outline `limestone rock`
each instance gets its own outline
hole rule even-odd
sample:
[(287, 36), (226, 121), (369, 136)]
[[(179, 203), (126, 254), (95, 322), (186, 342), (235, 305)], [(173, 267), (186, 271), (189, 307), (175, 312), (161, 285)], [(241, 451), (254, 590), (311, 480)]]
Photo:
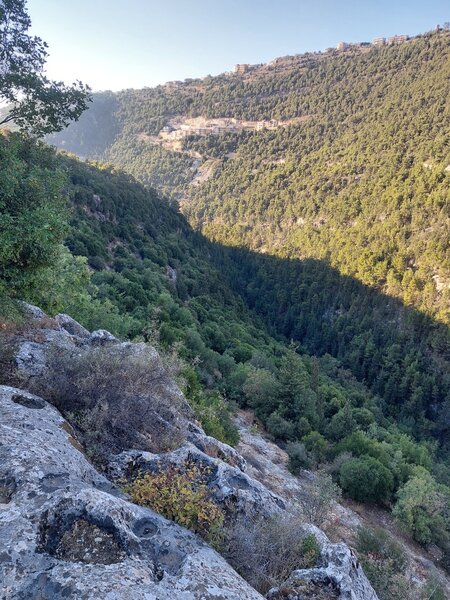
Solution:
[[(0, 600), (45, 600), (105, 598), (111, 600), (142, 598), (147, 600), (186, 599), (254, 599), (262, 597), (244, 582), (221, 557), (192, 534), (150, 510), (131, 504), (113, 484), (94, 469), (86, 459), (71, 427), (54, 408), (41, 398), (24, 391), (2, 386), (0, 390), (0, 540), (11, 540), (0, 549)], [(182, 393), (167, 373), (156, 350), (148, 345), (122, 342), (103, 329), (91, 333), (65, 314), (50, 320), (40, 309), (26, 305), (31, 327), (17, 338), (15, 360), (22, 381), (31, 386), (43, 381), (53, 354), (77, 358), (88, 351), (99, 352), (114, 364), (122, 364), (130, 357), (143, 360), (151, 371), (151, 381), (133, 402), (117, 393), (111, 415), (125, 420), (136, 434), (131, 443), (109, 461), (108, 472), (113, 479), (128, 477), (140, 471), (154, 471), (173, 467), (182, 470), (191, 462), (206, 470), (208, 487), (216, 501), (231, 515), (247, 517), (268, 516), (286, 509), (290, 497), (302, 485), (291, 475), (280, 473), (281, 465), (274, 448), (258, 445), (250, 452), (255, 442), (244, 438), (241, 444), (248, 462), (234, 449), (206, 435), (198, 425)], [(378, 600), (351, 550), (343, 544), (331, 544), (324, 533), (309, 525), (304, 531), (315, 534), (321, 549), (321, 563), (316, 569), (295, 570), (284, 585), (270, 591), (269, 598), (342, 598), (346, 600)], [(180, 437), (180, 447), (165, 453), (148, 453), (147, 440), (154, 430), (172, 439)]]
[(31, 318), (36, 319), (41, 319), (46, 318), (46, 314), (39, 307), (29, 304), (25, 302), (21, 302), (22, 307), (24, 310), (26, 315)]
[[(25, 331), (17, 335), (16, 343), (15, 362), (20, 379), (27, 387), (47, 398), (55, 396), (55, 389), (51, 389), (54, 381), (59, 380), (67, 369), (67, 365), (85, 356), (89, 359), (89, 353), (101, 353), (104, 366), (127, 362), (140, 364), (151, 384), (138, 390), (131, 399), (116, 393), (114, 400), (108, 397), (108, 408), (116, 418), (117, 426), (113, 432), (113, 419), (108, 419), (103, 428), (104, 439), (108, 438), (117, 445), (110, 450), (118, 451), (134, 446), (149, 450), (158, 451), (168, 443), (182, 443), (194, 416), (181, 391), (167, 372), (157, 351), (148, 344), (122, 342), (105, 330), (98, 330), (91, 333), (67, 315), (61, 314), (52, 319), (48, 317), (38, 308), (26, 305), (29, 322)], [(49, 367), (54, 369), (55, 364), (62, 363), (57, 366), (58, 373), (46, 378)], [(199, 438), (205, 433), (198, 427)], [(121, 426), (128, 423), (127, 429)], [(134, 376), (138, 384), (139, 377)]]
[(126, 451), (112, 458), (108, 472), (113, 479), (131, 478), (139, 473), (155, 472), (174, 467), (182, 472), (188, 464), (194, 464), (206, 473), (206, 482), (214, 500), (226, 510), (230, 515), (247, 517), (251, 518), (257, 515), (269, 516), (286, 508), (286, 503), (278, 496), (274, 494), (257, 481), (251, 478), (238, 467), (217, 458), (213, 458), (192, 444), (188, 443), (171, 452), (155, 454), (149, 452), (131, 451)]
[(92, 345), (102, 346), (107, 345), (113, 343), (117, 343), (120, 341), (109, 332), (105, 330), (96, 330), (91, 333), (90, 337), (90, 341)]
[(67, 424), (56, 409), (40, 398), (18, 389), (0, 386), (0, 537), (2, 544), (0, 555), (1, 600), (92, 599), (127, 600), (132, 598), (171, 600), (177, 598), (188, 600), (255, 600), (262, 597), (244, 582), (220, 556), (194, 535), (150, 510), (128, 503), (117, 489), (91, 466), (79, 450)]
[(210, 436), (207, 436), (201, 428), (190, 424), (188, 428), (187, 439), (201, 451), (210, 457), (219, 459), (237, 468), (242, 471), (246, 471), (247, 465), (245, 459), (232, 447)]
[[(312, 525), (304, 524), (302, 528), (305, 535), (313, 534), (318, 542), (321, 552), (320, 568), (295, 571), (282, 586), (272, 589), (269, 596), (270, 600), (285, 600), (289, 597), (293, 600), (312, 598), (350, 598), (354, 600), (376, 600), (377, 597), (352, 551), (344, 544), (332, 544), (324, 532)], [(246, 458), (248, 474), (262, 483), (273, 492), (283, 498), (286, 502), (305, 493), (306, 485), (313, 474), (304, 472), (302, 479), (293, 476), (286, 468), (287, 456), (278, 446), (259, 435), (250, 432), (251, 419), (241, 411), (237, 421), (239, 428), (241, 440), (237, 448)], [(336, 504), (332, 510), (336, 513), (345, 511), (345, 517), (348, 521), (352, 517), (342, 505)], [(355, 528), (361, 524), (357, 520)]]
[(332, 544), (323, 532), (313, 525), (308, 525), (303, 527), (305, 534), (310, 533), (315, 536), (321, 551), (320, 566), (315, 568), (295, 570), (283, 585), (278, 588), (273, 588), (267, 595), (268, 600), (277, 600), (284, 598), (283, 589), (291, 589), (291, 600), (301, 600), (306, 597), (302, 589), (305, 584), (313, 585), (323, 589), (327, 587), (335, 593), (334, 597), (344, 600), (378, 600), (377, 596), (366, 577), (362, 568), (352, 550), (344, 544)]
[(90, 332), (71, 317), (65, 314), (60, 314), (55, 317), (55, 322), (71, 335), (76, 336), (80, 338), (86, 339), (90, 337)]

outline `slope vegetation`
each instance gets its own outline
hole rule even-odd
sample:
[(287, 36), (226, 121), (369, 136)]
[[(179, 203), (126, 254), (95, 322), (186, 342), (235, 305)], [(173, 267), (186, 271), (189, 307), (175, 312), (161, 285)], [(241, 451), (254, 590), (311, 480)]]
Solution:
[[(52, 140), (80, 153), (87, 137), (91, 152), (118, 163), (135, 176), (181, 202), (182, 209), (192, 225), (218, 244), (241, 248), (235, 252), (218, 252), (214, 257), (233, 288), (275, 333), (297, 341), (314, 354), (332, 353), (385, 400), (387, 411), (418, 434), (433, 432), (442, 440), (448, 437), (449, 383), (448, 377), (450, 304), (450, 167), (449, 132), (450, 33), (444, 31), (423, 35), (394, 47), (351, 48), (347, 51), (286, 57), (270, 65), (257, 66), (244, 75), (224, 75), (109, 96), (109, 103), (95, 103), (83, 120)], [(182, 132), (178, 151), (163, 142), (175, 126), (202, 117), (212, 129)], [(91, 124), (107, 113), (116, 126), (114, 140), (100, 140)], [(261, 128), (237, 128), (237, 124), (261, 122)]]

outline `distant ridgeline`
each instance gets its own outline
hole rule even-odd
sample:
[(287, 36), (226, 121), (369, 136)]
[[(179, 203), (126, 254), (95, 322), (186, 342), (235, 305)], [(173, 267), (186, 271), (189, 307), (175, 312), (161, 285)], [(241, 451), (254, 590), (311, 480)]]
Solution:
[[(285, 58), (234, 73), (167, 84), (158, 88), (98, 94), (91, 108), (67, 130), (49, 139), (62, 149), (116, 164), (179, 204), (189, 223), (215, 243), (210, 244), (190, 231), (188, 238), (200, 245), (202, 260), (207, 258), (207, 271), (187, 249), (176, 231), (188, 231), (175, 211), (166, 214), (171, 226), (180, 222), (167, 238), (174, 241), (167, 260), (161, 258), (159, 243), (150, 251), (146, 235), (136, 228), (146, 202), (139, 201), (134, 224), (124, 225), (130, 206), (119, 193), (110, 210), (120, 210), (120, 220), (86, 219), (86, 209), (79, 207), (69, 245), (75, 253), (88, 256), (99, 287), (127, 312), (139, 316), (146, 301), (140, 290), (145, 260), (168, 265), (178, 273), (181, 262), (196, 273), (177, 280), (177, 307), (161, 304), (162, 315), (185, 310), (184, 303), (193, 301), (203, 329), (202, 341), (224, 358), (232, 343), (227, 317), (217, 319), (209, 298), (221, 296), (223, 289), (232, 300), (231, 311), (244, 317), (253, 333), (264, 323), (274, 337), (300, 343), (300, 351), (319, 356), (331, 354), (376, 396), (378, 408), (416, 435), (448, 440), (450, 421), (450, 226), (450, 31), (436, 31), (399, 44), (352, 48)], [(105, 250), (102, 231), (113, 228), (116, 241)], [(151, 239), (161, 235), (157, 221), (148, 225)], [(245, 356), (232, 354), (236, 364), (250, 361), (254, 348)], [(95, 205), (92, 194), (81, 189), (82, 202)], [(123, 256), (123, 236), (134, 251)], [(289, 411), (282, 415), (286, 421), (299, 419)], [(150, 294), (154, 284), (150, 276), (144, 287)], [(207, 280), (203, 297), (198, 287), (205, 276)], [(225, 379), (226, 365), (221, 363), (217, 369)], [(191, 300), (193, 289), (198, 290), (199, 299)], [(130, 291), (130, 281), (136, 284), (136, 295)], [(190, 328), (189, 316), (181, 328)], [(104, 200), (99, 181), (98, 197)]]

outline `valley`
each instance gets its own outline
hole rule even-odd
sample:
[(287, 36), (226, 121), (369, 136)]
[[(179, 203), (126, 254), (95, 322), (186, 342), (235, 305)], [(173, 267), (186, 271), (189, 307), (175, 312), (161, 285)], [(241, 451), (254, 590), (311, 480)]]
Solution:
[(450, 25), (413, 36), (400, 35), (273, 59), (265, 64), (237, 63), (234, 71), (146, 87), (94, 93), (78, 80), (71, 86), (47, 78), (43, 69), (48, 55), (45, 42), (26, 33), (31, 25), (24, 1), (0, 2), (0, 34), (9, 52), (2, 53), (0, 136), (0, 407), (7, 444), (0, 447), (0, 532), (24, 546), (7, 545), (0, 562), (9, 600), (102, 596), (127, 599), (131, 593), (206, 600), (223, 598), (401, 600), (443, 600), (449, 592), (450, 550)]

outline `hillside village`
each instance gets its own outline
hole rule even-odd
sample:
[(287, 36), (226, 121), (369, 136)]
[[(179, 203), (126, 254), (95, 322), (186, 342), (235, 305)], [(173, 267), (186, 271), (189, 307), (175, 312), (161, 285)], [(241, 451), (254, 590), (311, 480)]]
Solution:
[(221, 135), (227, 133), (237, 133), (242, 130), (255, 131), (261, 131), (265, 129), (276, 129), (279, 127), (293, 125), (309, 119), (309, 116), (298, 117), (283, 121), (275, 119), (254, 121), (231, 118), (220, 118), (208, 119), (203, 117), (189, 118), (178, 116), (170, 120), (168, 124), (164, 126), (158, 136), (146, 136), (151, 141), (167, 145), (167, 142), (175, 142), (183, 139), (191, 135), (203, 136), (210, 135)]
[[(244, 120), (233, 118), (221, 118), (207, 119), (203, 117), (187, 118), (180, 116), (174, 116), (161, 130), (157, 136), (148, 135), (143, 133), (139, 135), (140, 139), (175, 150), (182, 150), (182, 140), (193, 135), (197, 136), (218, 135), (229, 133), (237, 133), (243, 130), (256, 131), (276, 129), (279, 127), (293, 125), (312, 118), (308, 115), (284, 121), (274, 119), (254, 121)], [(363, 42), (351, 43), (339, 40), (335, 48), (327, 48), (323, 51), (277, 57), (267, 63), (255, 64), (240, 63), (235, 65), (233, 71), (225, 72), (222, 77), (241, 77), (245, 79), (264, 76), (271, 73), (279, 74), (292, 68), (303, 67), (307, 68), (311, 66), (311, 60), (317, 61), (328, 57), (332, 54), (369, 52), (373, 49), (388, 46), (398, 45), (410, 42), (421, 36), (410, 37), (405, 34), (398, 34), (388, 37), (376, 37), (370, 42)], [(197, 80), (187, 79), (183, 81), (169, 81), (163, 86), (167, 92), (172, 92), (181, 87), (195, 85)], [(437, 25), (433, 31), (434, 34), (439, 33), (450, 35), (450, 22), (446, 22), (442, 25)]]
[[(410, 37), (405, 34), (397, 34), (387, 37), (380, 36), (373, 39), (372, 42), (362, 42), (352, 43), (341, 41), (337, 43), (336, 48), (328, 47), (323, 52), (319, 51), (314, 53), (308, 53), (289, 56), (277, 57), (265, 65), (236, 64), (233, 72), (237, 75), (243, 75), (263, 66), (275, 66), (287, 61), (295, 61), (302, 57), (308, 56), (312, 54), (316, 56), (327, 55), (348, 50), (366, 50), (375, 47), (389, 46), (401, 44), (412, 40), (418, 36)], [(436, 25), (434, 32), (450, 32), (450, 22), (446, 22), (442, 25)]]

